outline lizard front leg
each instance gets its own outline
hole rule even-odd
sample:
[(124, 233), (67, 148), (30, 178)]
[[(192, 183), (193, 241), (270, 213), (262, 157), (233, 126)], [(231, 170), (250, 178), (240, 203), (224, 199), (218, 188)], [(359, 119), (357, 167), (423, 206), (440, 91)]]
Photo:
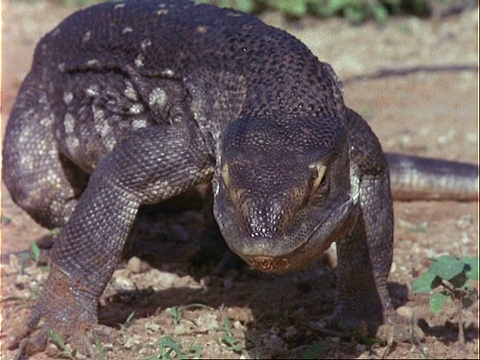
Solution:
[(338, 259), (337, 276), (337, 286), (338, 290), (334, 312), (328, 320), (329, 324), (348, 332), (362, 329), (356, 329), (362, 321), (367, 327), (369, 332), (375, 334), (377, 330), (386, 320), (393, 310), (386, 285), (393, 255), (393, 216), (388, 177), (386, 173), (382, 175), (363, 178), (360, 187), (360, 210), (355, 228), (349, 235), (337, 244)]
[(329, 326), (348, 332), (356, 332), (361, 335), (371, 334), (385, 341), (410, 341), (423, 338), (423, 332), (416, 324), (412, 324), (410, 319), (403, 318), (396, 313), (393, 307), (387, 287), (387, 280), (393, 257), (393, 215), (389, 184), (388, 173), (382, 175), (365, 177), (362, 181), (360, 199), (361, 213), (354, 231), (337, 245), (338, 257), (337, 278), (338, 290), (334, 313), (326, 320)]
[[(28, 355), (45, 349), (47, 330), (53, 330), (66, 339), (79, 340), (72, 345), (81, 345), (84, 340), (84, 336), (97, 322), (97, 302), (111, 276), (120, 257), (121, 251), (136, 215), (140, 204), (155, 203), (182, 192), (196, 184), (206, 180), (211, 176), (212, 170), (211, 160), (199, 136), (192, 128), (165, 125), (138, 131), (101, 160), (93, 174), (70, 219), (55, 242), (52, 252), (52, 269), (41, 296), (33, 311), (25, 329), (13, 343), (11, 347), (17, 347), (22, 339), (21, 351)], [(44, 325), (35, 331), (40, 318), (44, 320)]]
[(338, 290), (334, 313), (326, 320), (329, 326), (350, 332), (356, 329), (363, 322), (367, 327), (369, 333), (377, 335), (385, 340), (393, 334), (397, 340), (409, 340), (413, 335), (420, 338), (424, 335), (419, 327), (411, 325), (406, 319), (400, 318), (393, 309), (387, 287), (387, 281), (393, 257), (393, 236), (394, 220), (388, 166), (379, 142), (366, 122), (354, 111), (347, 109), (346, 123), (350, 132), (351, 148), (351, 160), (360, 175), (360, 184), (359, 201), (360, 211), (355, 228), (348, 236), (337, 244), (338, 259), (337, 278)]

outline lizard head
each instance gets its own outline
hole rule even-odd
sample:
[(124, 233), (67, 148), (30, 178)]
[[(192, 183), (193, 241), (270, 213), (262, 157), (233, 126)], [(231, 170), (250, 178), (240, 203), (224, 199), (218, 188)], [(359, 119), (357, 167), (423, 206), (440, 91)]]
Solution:
[(221, 163), (214, 178), (214, 212), (221, 231), (231, 249), (253, 267), (264, 271), (283, 272), (306, 267), (318, 258), (330, 245), (351, 231), (355, 223), (356, 200), (358, 192), (355, 188), (356, 181), (352, 181), (346, 133), (340, 121), (330, 118), (313, 119), (287, 119), (283, 121), (267, 119), (238, 119), (230, 125), (223, 139)]

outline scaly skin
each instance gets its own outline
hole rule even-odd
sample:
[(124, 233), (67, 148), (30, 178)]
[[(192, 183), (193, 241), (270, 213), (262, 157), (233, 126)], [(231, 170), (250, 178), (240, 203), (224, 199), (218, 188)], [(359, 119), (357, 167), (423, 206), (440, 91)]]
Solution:
[(467, 163), (447, 161), (439, 159), (425, 158), (400, 154), (387, 153), (386, 155), (391, 174), (392, 192), (395, 200), (446, 200), (469, 201), (478, 201), (479, 197), (479, 172), (478, 165)]
[[(65, 338), (81, 343), (97, 322), (97, 302), (113, 272), (140, 206), (158, 203), (202, 183), (212, 182), (215, 218), (228, 245), (249, 264), (265, 271), (285, 272), (308, 266), (333, 242), (339, 243), (338, 294), (334, 312), (327, 322), (330, 327), (351, 331), (364, 322), (373, 334), (382, 324), (396, 321), (385, 285), (392, 260), (393, 220), (388, 167), (379, 142), (363, 119), (343, 104), (342, 84), (328, 64), (319, 61), (305, 46), (289, 34), (266, 25), (254, 17), (235, 11), (181, 1), (151, 1), (103, 4), (73, 14), (38, 43), (31, 70), (21, 88), (7, 126), (3, 154), (4, 180), (14, 200), (42, 226), (63, 228), (52, 249), (52, 271), (27, 326), (14, 343), (27, 355), (44, 349), (47, 329), (52, 329)], [(44, 320), (43, 328), (35, 329), (40, 318)]]

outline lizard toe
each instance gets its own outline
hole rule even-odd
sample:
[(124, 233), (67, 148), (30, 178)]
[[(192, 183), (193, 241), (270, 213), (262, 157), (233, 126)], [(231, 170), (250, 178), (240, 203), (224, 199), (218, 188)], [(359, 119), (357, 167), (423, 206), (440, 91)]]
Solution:
[(96, 325), (91, 327), (88, 331), (75, 333), (70, 336), (65, 336), (47, 328), (45, 326), (22, 338), (16, 337), (9, 347), (10, 350), (18, 349), (15, 355), (15, 360), (26, 359), (38, 353), (43, 352), (48, 356), (53, 357), (65, 356), (66, 353), (71, 355), (77, 353), (81, 354), (90, 358), (96, 358), (98, 351), (94, 345), (100, 342), (105, 343), (111, 343), (113, 339), (114, 329), (103, 325)]
[(346, 316), (331, 315), (327, 317), (323, 320), (324, 328), (329, 331), (341, 333), (345, 336), (357, 336), (361, 337), (368, 336), (369, 332), (369, 327), (366, 321), (359, 319)]
[(47, 343), (47, 336), (46, 331), (41, 330), (21, 339), (17, 337), (15, 340), (15, 344), (9, 349), (14, 349), (18, 348), (17, 352), (15, 355), (15, 360), (26, 359), (35, 354), (44, 351), (46, 347)]
[[(76, 352), (93, 359), (98, 358), (99, 350), (92, 344), (107, 343), (111, 343), (113, 340), (114, 329), (103, 325), (94, 324), (86, 332), (77, 332), (68, 337), (68, 351)], [(61, 349), (65, 350), (65, 345), (60, 343), (54, 339), (50, 339), (57, 345), (57, 353), (59, 344)]]
[[(38, 303), (33, 309), (28, 320), (23, 328), (21, 329), (14, 335), (12, 340), (7, 344), (7, 349), (12, 350), (19, 349), (19, 353), (25, 352), (25, 349), (33, 347), (29, 343), (30, 337), (34, 332), (41, 318), (41, 312), (38, 308)], [(35, 341), (30, 341), (30, 343), (38, 345), (34, 346), (33, 348), (41, 347), (39, 344), (43, 341), (39, 336)], [(43, 349), (36, 351), (38, 352), (43, 350), (46, 346), (43, 346)], [(42, 342), (46, 342), (46, 339)]]
[[(71, 343), (82, 353), (91, 354), (91, 345), (87, 345), (84, 339), (97, 324), (97, 302), (95, 298), (83, 292), (72, 291), (75, 280), (71, 278), (52, 263), (52, 269), (50, 275), (45, 284), (41, 297), (35, 305), (25, 326), (8, 346), (12, 350), (18, 348), (17, 358), (21, 359), (46, 350), (48, 343), (54, 343), (60, 347), (62, 351), (69, 351), (65, 347), (66, 342)], [(38, 326), (41, 319), (42, 325)]]
[(399, 342), (407, 342), (416, 343), (422, 341), (425, 335), (422, 329), (417, 325), (413, 314), (408, 317), (401, 316), (392, 310), (386, 314), (386, 320), (384, 324), (379, 327), (376, 333), (376, 337), (388, 343)]

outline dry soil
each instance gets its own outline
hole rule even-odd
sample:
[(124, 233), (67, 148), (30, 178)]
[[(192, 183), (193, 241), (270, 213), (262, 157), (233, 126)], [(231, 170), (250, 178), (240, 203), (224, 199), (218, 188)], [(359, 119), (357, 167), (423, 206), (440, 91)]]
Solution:
[[(389, 346), (323, 336), (302, 324), (316, 322), (331, 312), (335, 290), (332, 270), (321, 262), (302, 272), (278, 277), (247, 270), (205, 275), (196, 279), (190, 275), (185, 253), (178, 250), (198, 237), (197, 225), (201, 227), (201, 218), (193, 211), (175, 220), (162, 218), (158, 221), (169, 229), (158, 233), (170, 246), (161, 266), (154, 267), (136, 258), (119, 266), (101, 299), (100, 319), (102, 323), (115, 326), (113, 343), (102, 346), (105, 359), (145, 359), (168, 350), (159, 344), (168, 337), (180, 347), (186, 356), (200, 355), (204, 358), (304, 357), (367, 358), (478, 358), (478, 304), (464, 311), (466, 344), (459, 342), (456, 308), (451, 304), (438, 316), (429, 311), (428, 295), (411, 295), (411, 282), (429, 266), (429, 257), (447, 254), (462, 256), (478, 254), (478, 203), (417, 201), (395, 203), (395, 256), (389, 285), (396, 305), (410, 309), (427, 335), (423, 341)], [(380, 138), (385, 150), (471, 162), (478, 162), (478, 72), (455, 72), (417, 73), (409, 75), (345, 83), (346, 103), (364, 115)], [(332, 64), (342, 79), (373, 72), (383, 68), (397, 69), (412, 66), (478, 64), (478, 8), (445, 18), (420, 19), (411, 17), (393, 18), (382, 28), (371, 22), (356, 27), (339, 18), (326, 20), (309, 18), (290, 23), (275, 13), (264, 14), (264, 20), (289, 31), (306, 43), (319, 58)], [(2, 113), (4, 127), (18, 89), (29, 68), (34, 47), (40, 37), (75, 9), (60, 6), (52, 1), (21, 1), (5, 0), (3, 4)], [(2, 343), (6, 342), (25, 320), (47, 275), (46, 271), (30, 263), (23, 265), (18, 257), (2, 257)], [(11, 202), (7, 190), (2, 186), (2, 253), (9, 253), (27, 248), (31, 241), (47, 233)], [(13, 359), (14, 353), (2, 347), (1, 359)], [(132, 311), (136, 311), (133, 321), (119, 328)], [(231, 333), (226, 332), (226, 318), (231, 325)], [(46, 354), (38, 354), (33, 359), (45, 359)]]

